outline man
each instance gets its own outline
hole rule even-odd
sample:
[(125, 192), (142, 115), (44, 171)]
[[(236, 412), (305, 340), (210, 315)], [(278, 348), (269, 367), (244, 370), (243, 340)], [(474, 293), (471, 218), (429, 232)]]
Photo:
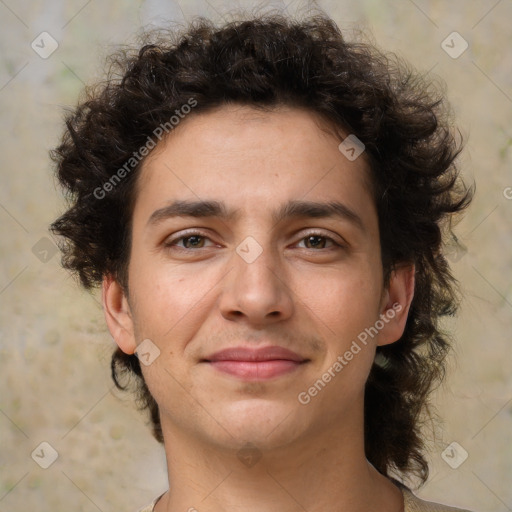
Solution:
[(121, 73), (94, 90), (67, 120), (67, 132), (53, 156), (61, 183), (71, 194), (71, 206), (51, 227), (65, 239), (63, 265), (76, 272), (87, 289), (101, 283), (106, 323), (118, 347), (112, 358), (113, 381), (122, 389), (125, 376), (136, 376), (139, 400), (150, 412), (155, 437), (165, 444), (170, 489), (144, 510), (164, 511), (377, 511), (382, 512), (454, 510), (417, 499), (403, 482), (414, 475), (423, 483), (429, 475), (420, 428), (431, 387), (441, 378), (449, 343), (437, 328), (439, 317), (456, 311), (455, 283), (443, 254), (443, 235), (453, 215), (467, 207), (473, 193), (465, 188), (454, 162), (461, 148), (454, 137), (443, 98), (399, 62), (362, 43), (346, 43), (333, 21), (321, 14), (299, 22), (273, 14), (217, 27), (200, 18), (183, 34), (162, 34), (135, 54), (117, 56)]

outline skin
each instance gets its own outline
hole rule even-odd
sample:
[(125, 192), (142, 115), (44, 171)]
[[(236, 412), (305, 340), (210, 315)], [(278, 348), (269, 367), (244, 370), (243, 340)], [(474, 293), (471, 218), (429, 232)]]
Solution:
[[(171, 491), (156, 504), (156, 511), (243, 512), (334, 512), (339, 510), (401, 512), (404, 500), (398, 488), (373, 468), (365, 458), (363, 432), (363, 390), (378, 346), (394, 342), (402, 335), (414, 289), (414, 267), (403, 266), (394, 271), (387, 287), (383, 282), (377, 213), (369, 185), (369, 169), (364, 154), (351, 162), (337, 149), (341, 139), (315, 114), (298, 108), (281, 108), (265, 113), (248, 106), (227, 105), (207, 113), (189, 115), (146, 159), (139, 175), (132, 224), (132, 244), (129, 268), (129, 298), (112, 276), (104, 276), (103, 301), (108, 328), (119, 347), (130, 355), (144, 339), (150, 339), (161, 353), (149, 366), (141, 365), (145, 379), (160, 408)], [(259, 347), (274, 344), (291, 349), (310, 361), (288, 374), (253, 383), (220, 372), (201, 361), (215, 351), (240, 345)], [(403, 307), (386, 324), (306, 406), (296, 398), (323, 375), (364, 329), (371, 326), (397, 302)], [(362, 227), (345, 218), (288, 218), (275, 223), (270, 213), (289, 200), (343, 203), (361, 218)], [(175, 200), (218, 200), (239, 215), (236, 219), (173, 217), (148, 225), (152, 213)], [(255, 239), (263, 252), (249, 264), (235, 250), (248, 237)], [(253, 464), (239, 459), (247, 442), (258, 461)], [(179, 239), (192, 229), (200, 238)]]

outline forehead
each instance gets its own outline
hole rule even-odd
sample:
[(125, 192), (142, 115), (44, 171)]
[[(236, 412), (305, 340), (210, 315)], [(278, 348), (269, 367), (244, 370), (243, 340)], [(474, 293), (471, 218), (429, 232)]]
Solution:
[(153, 151), (146, 159), (138, 176), (135, 211), (148, 216), (155, 209), (174, 199), (185, 199), (189, 200), (208, 199), (222, 200), (233, 207), (260, 213), (268, 206), (275, 214), (275, 207), (291, 200), (332, 201), (342, 198), (350, 204), (364, 203), (372, 209), (372, 197), (370, 173), (364, 154), (350, 162), (338, 149), (339, 142), (348, 134), (309, 110), (292, 107), (286, 107), (265, 111), (242, 105), (226, 105), (204, 113), (194, 113), (184, 119)]

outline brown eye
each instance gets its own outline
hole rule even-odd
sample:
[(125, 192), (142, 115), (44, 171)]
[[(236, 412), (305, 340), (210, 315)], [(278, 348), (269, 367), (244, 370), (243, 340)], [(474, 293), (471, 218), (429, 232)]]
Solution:
[(199, 249), (207, 247), (206, 242), (209, 238), (202, 234), (198, 232), (193, 232), (184, 236), (178, 237), (170, 240), (164, 243), (164, 246), (169, 249), (176, 248), (184, 250), (191, 249)]
[(183, 244), (185, 248), (195, 248), (200, 247), (200, 248), (204, 246), (204, 237), (197, 235), (193, 235), (191, 236), (183, 237), (178, 240), (183, 240)]
[[(327, 236), (319, 234), (309, 234), (300, 241), (305, 243), (306, 249), (328, 249), (334, 246), (342, 246), (336, 242), (331, 238)], [(331, 244), (329, 246), (325, 244)]]
[(325, 248), (326, 242), (327, 242), (327, 238), (322, 236), (314, 235), (310, 235), (312, 236), (305, 237), (306, 243), (312, 246), (307, 248)]

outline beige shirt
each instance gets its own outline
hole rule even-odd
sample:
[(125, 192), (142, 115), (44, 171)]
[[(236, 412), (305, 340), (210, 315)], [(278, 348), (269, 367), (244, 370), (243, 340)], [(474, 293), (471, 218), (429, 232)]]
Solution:
[[(411, 492), (405, 489), (401, 489), (404, 497), (404, 512), (469, 512), (469, 511), (451, 507), (431, 502), (424, 501), (417, 497)], [(151, 504), (144, 508), (139, 510), (139, 512), (154, 512), (154, 507), (159, 498), (156, 498)]]

